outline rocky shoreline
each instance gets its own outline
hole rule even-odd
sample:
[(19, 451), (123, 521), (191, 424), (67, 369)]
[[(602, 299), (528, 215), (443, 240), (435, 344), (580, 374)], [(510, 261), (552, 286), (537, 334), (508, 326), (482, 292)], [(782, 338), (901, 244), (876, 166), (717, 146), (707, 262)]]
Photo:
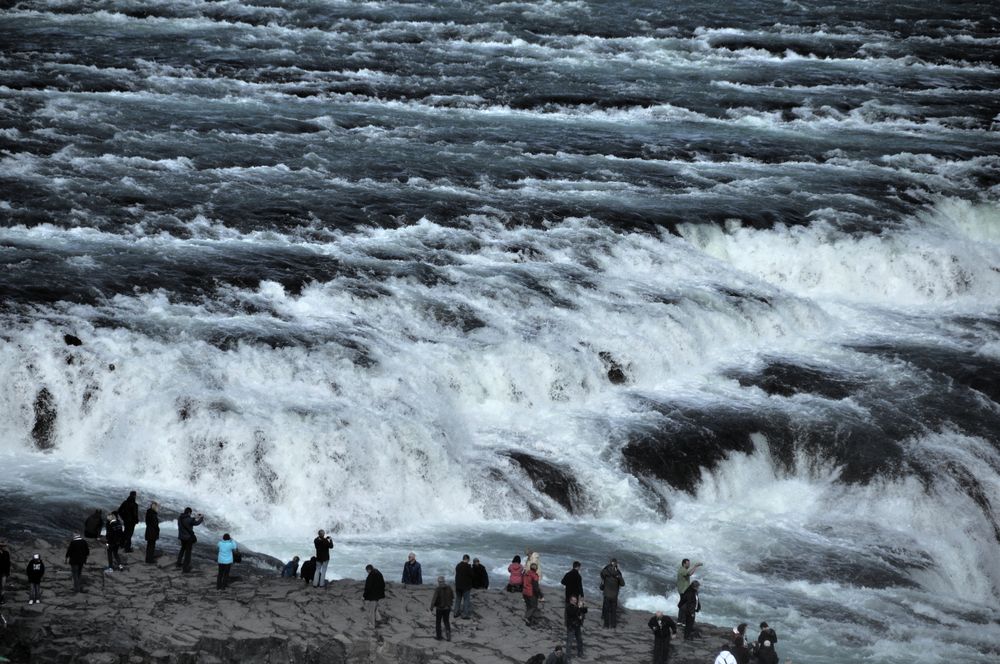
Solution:
[[(163, 553), (153, 565), (144, 564), (138, 548), (124, 571), (103, 574), (104, 550), (94, 546), (84, 576), (86, 593), (73, 594), (69, 567), (64, 564), (65, 547), (38, 540), (27, 543), (10, 543), (14, 562), (2, 612), (8, 624), (0, 632), (0, 655), (13, 662), (85, 662), (89, 664), (194, 663), (425, 664), (520, 664), (536, 653), (548, 653), (564, 640), (561, 588), (551, 588), (539, 627), (525, 627), (521, 597), (498, 590), (476, 591), (473, 619), (453, 621), (453, 641), (447, 642), (434, 639), (434, 615), (429, 609), (433, 585), (409, 586), (389, 582), (382, 608), (382, 621), (373, 629), (367, 627), (362, 602), (363, 581), (347, 580), (331, 582), (325, 589), (315, 589), (297, 579), (280, 579), (276, 559), (250, 553), (232, 570), (237, 582), (222, 592), (215, 589), (214, 541), (197, 544), (196, 568), (188, 575), (178, 572), (171, 552)], [(651, 662), (652, 641), (646, 613), (623, 610), (617, 631), (601, 629), (599, 599), (594, 598), (584, 628), (587, 662)], [(700, 624), (702, 639), (692, 641), (674, 640), (672, 664), (700, 664), (713, 661), (729, 630)], [(23, 566), (34, 552), (40, 553), (47, 567), (41, 604), (29, 605)], [(395, 578), (397, 570), (384, 570), (389, 579)]]

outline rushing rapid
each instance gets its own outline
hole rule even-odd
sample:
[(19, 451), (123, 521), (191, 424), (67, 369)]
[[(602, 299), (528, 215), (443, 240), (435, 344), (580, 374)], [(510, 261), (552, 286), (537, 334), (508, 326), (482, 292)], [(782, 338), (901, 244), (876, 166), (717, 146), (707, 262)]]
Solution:
[(275, 555), (303, 554), (317, 527), (337, 538), (331, 572), (357, 577), (369, 559), (391, 571), (416, 549), (428, 570), (444, 572), (467, 551), (488, 561), (495, 575), (528, 544), (543, 552), (549, 571), (582, 559), (589, 589), (609, 554), (623, 562), (629, 609), (674, 611), (673, 571), (682, 557), (704, 560), (702, 619), (720, 624), (766, 620), (779, 629), (782, 657), (819, 663), (992, 662), (1000, 649), (1000, 25), (989, 2), (955, 2), (926, 10), (903, 3), (747, 2), (723, 8), (709, 2), (255, 2), (24, 1), (0, 3), (0, 446), (2, 494), (46, 506), (33, 522), (12, 506), (4, 527), (61, 531), (61, 510), (116, 504), (131, 487), (176, 509), (192, 503), (241, 539)]

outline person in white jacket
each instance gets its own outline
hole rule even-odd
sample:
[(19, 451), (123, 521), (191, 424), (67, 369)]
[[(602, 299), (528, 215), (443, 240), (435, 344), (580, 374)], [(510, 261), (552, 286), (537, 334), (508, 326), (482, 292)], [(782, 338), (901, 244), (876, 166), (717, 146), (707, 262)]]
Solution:
[(727, 650), (723, 650), (716, 658), (714, 664), (737, 664), (737, 661), (734, 655)]

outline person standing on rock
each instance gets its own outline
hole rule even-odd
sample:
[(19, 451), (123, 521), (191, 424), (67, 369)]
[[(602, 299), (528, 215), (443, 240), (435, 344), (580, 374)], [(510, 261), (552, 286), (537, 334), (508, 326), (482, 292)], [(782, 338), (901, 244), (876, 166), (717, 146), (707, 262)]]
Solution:
[(0, 599), (2, 599), (4, 595), (7, 582), (11, 572), (11, 558), (5, 541), (0, 541)]
[(521, 559), (519, 555), (514, 555), (512, 562), (508, 567), (509, 578), (506, 590), (510, 593), (515, 592), (522, 593), (523, 585), (523, 577), (525, 570), (521, 563)]
[(378, 622), (379, 616), (379, 604), (381, 600), (385, 598), (385, 582), (382, 573), (372, 565), (368, 564), (365, 569), (367, 573), (363, 596), (369, 627), (374, 628)]
[(582, 577), (580, 572), (581, 564), (579, 561), (574, 561), (570, 570), (562, 578), (561, 583), (565, 588), (566, 601), (568, 602), (572, 596), (582, 600), (584, 595), (583, 588)]
[(291, 560), (285, 564), (282, 570), (281, 575), (282, 578), (295, 578), (298, 573), (299, 563), (300, 559), (299, 556), (294, 556)]
[(107, 554), (107, 567), (105, 571), (123, 570), (124, 566), (119, 555), (119, 550), (122, 544), (124, 532), (124, 526), (116, 511), (112, 511), (109, 515), (105, 525)]
[(540, 580), (542, 577), (542, 568), (540, 560), (540, 554), (536, 551), (530, 548), (526, 548), (526, 558), (525, 563), (530, 570), (531, 565), (535, 565), (537, 574)]
[[(686, 558), (682, 561), (677, 571), (676, 578), (676, 588), (680, 597), (686, 592), (692, 581), (691, 577), (704, 563), (698, 562), (692, 566), (690, 559)], [(679, 611), (677, 619), (683, 622), (683, 616)]]
[(416, 559), (416, 553), (410, 552), (403, 567), (402, 578), (403, 585), (422, 585), (422, 570), (421, 565)]
[(773, 645), (769, 639), (766, 639), (758, 645), (757, 652), (757, 664), (779, 664), (779, 658)]
[(446, 582), (444, 576), (437, 576), (437, 584), (430, 605), (431, 610), (435, 612), (435, 630), (436, 634), (435, 639), (442, 640), (442, 626), (443, 624), (445, 637), (447, 641), (451, 641), (450, 613), (454, 602), (454, 593), (451, 588)]
[(156, 543), (159, 538), (160, 532), (160, 521), (158, 513), (159, 505), (156, 501), (152, 501), (145, 513), (145, 539), (146, 543), (145, 562), (151, 564), (155, 562), (155, 553)]
[(616, 559), (612, 557), (609, 564), (604, 567), (600, 574), (603, 597), (602, 610), (602, 621), (605, 628), (617, 629), (618, 601), (620, 590), (625, 584), (624, 580)]
[(316, 566), (313, 579), (313, 586), (317, 588), (322, 587), (326, 585), (326, 574), (330, 558), (330, 551), (334, 546), (332, 538), (327, 535), (324, 530), (319, 530), (318, 535), (314, 540), (314, 544), (316, 552)]
[(84, 528), (83, 532), (85, 537), (91, 539), (96, 539), (100, 537), (101, 532), (104, 521), (103, 513), (99, 508), (85, 519)]
[(487, 568), (482, 564), (478, 558), (474, 558), (472, 564), (472, 572), (473, 576), (472, 589), (484, 590), (489, 588), (489, 577)]
[(180, 549), (176, 563), (178, 567), (181, 567), (183, 573), (189, 573), (191, 570), (191, 558), (194, 544), (198, 541), (193, 528), (202, 524), (204, 519), (202, 514), (193, 515), (193, 511), (191, 507), (187, 507), (178, 518), (178, 538), (180, 542)]
[(588, 609), (583, 604), (582, 599), (575, 595), (569, 597), (566, 604), (565, 613), (566, 637), (566, 646), (565, 651), (568, 662), (573, 649), (573, 642), (575, 639), (576, 645), (577, 657), (584, 658), (584, 647), (582, 637), (582, 626)]
[(27, 565), (26, 570), (29, 586), (29, 605), (34, 604), (41, 603), (41, 582), (45, 573), (45, 566), (39, 554), (35, 553)]
[(133, 552), (132, 543), (135, 528), (139, 521), (139, 508), (136, 497), (138, 492), (132, 490), (129, 495), (121, 504), (118, 510), (119, 517), (122, 521), (124, 529), (122, 540), (122, 548), (124, 552), (129, 553)]
[(692, 582), (681, 596), (678, 606), (684, 626), (683, 638), (688, 641), (698, 635), (694, 627), (695, 621), (695, 615), (701, 608), (698, 593), (700, 585), (699, 581), (696, 580)]
[(238, 544), (231, 537), (229, 533), (225, 533), (217, 546), (218, 550), (217, 561), (218, 565), (217, 584), (217, 590), (223, 590), (228, 586), (231, 568), (235, 558), (235, 553), (238, 549)]
[(731, 644), (730, 651), (735, 657), (738, 664), (749, 664), (751, 657), (751, 650), (748, 642), (746, 638), (746, 632), (748, 625), (745, 623), (740, 623), (733, 631), (731, 638)]
[(462, 557), (461, 562), (456, 565), (454, 583), (456, 596), (455, 600), (454, 613), (456, 618), (471, 618), (472, 611), (471, 604), (471, 591), (473, 587), (474, 580), (472, 567), (469, 561), (471, 557), (467, 554)]
[(767, 622), (760, 622), (760, 632), (756, 642), (758, 645), (762, 644), (765, 640), (770, 641), (773, 647), (776, 643), (778, 638), (774, 629), (770, 627)]
[(658, 611), (649, 620), (648, 625), (652, 631), (654, 639), (653, 658), (653, 664), (665, 664), (669, 663), (670, 645), (672, 635), (676, 635), (677, 625), (673, 619), (664, 615), (662, 611)]
[(525, 614), (524, 618), (527, 626), (532, 627), (535, 619), (539, 612), (539, 602), (544, 600), (543, 594), (540, 585), (540, 579), (537, 572), (537, 565), (533, 563), (523, 577), (522, 590), (522, 594), (525, 604)]
[(312, 556), (309, 560), (302, 564), (300, 572), (300, 578), (305, 582), (311, 584), (314, 578), (317, 565), (316, 556)]
[(83, 568), (89, 556), (90, 551), (87, 543), (79, 533), (74, 533), (73, 538), (69, 544), (66, 554), (66, 563), (70, 565), (74, 589), (75, 594), (83, 592), (82, 575)]

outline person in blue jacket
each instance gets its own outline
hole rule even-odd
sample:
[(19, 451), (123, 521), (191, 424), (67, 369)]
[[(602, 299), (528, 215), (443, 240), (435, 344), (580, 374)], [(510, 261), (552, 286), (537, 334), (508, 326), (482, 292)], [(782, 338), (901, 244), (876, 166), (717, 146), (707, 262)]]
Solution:
[(238, 544), (228, 533), (224, 533), (222, 540), (218, 544), (218, 555), (217, 560), (218, 564), (217, 589), (222, 591), (228, 585), (231, 567), (234, 562), (234, 552), (238, 550)]
[(299, 563), (300, 559), (299, 556), (294, 556), (291, 560), (284, 565), (281, 575), (284, 578), (295, 578), (298, 573)]
[(409, 552), (407, 561), (404, 564), (402, 575), (402, 583), (406, 585), (422, 585), (422, 571), (421, 564), (416, 560), (416, 556), (414, 552)]

